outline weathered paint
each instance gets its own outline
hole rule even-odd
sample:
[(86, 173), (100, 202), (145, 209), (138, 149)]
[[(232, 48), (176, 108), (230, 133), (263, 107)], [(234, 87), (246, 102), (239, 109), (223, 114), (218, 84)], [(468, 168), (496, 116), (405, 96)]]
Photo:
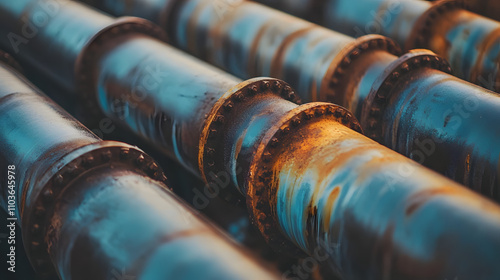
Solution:
[[(458, 0), (446, 0), (431, 2), (422, 1), (390, 0), (363, 0), (359, 1), (341, 0), (320, 1), (322, 13), (317, 14), (314, 9), (296, 10), (296, 1), (280, 0), (259, 0), (261, 2), (313, 21), (337, 31), (356, 37), (372, 33), (381, 34), (392, 38), (407, 49), (420, 48), (427, 48), (442, 56), (450, 62), (455, 75), (468, 81), (498, 92), (500, 87), (500, 23), (464, 9), (464, 1)], [(317, 2), (312, 0), (299, 1), (305, 5)], [(493, 12), (496, 6), (492, 6)]]
[[(431, 69), (449, 70), (432, 53), (421, 55), (409, 54), (401, 59), (390, 53), (390, 42), (380, 37), (365, 36), (357, 40), (255, 3), (244, 1), (189, 0), (179, 2), (169, 19), (171, 32), (170, 36), (177, 46), (238, 76), (244, 78), (260, 75), (271, 76), (285, 80), (295, 88), (303, 101), (328, 101), (344, 106), (358, 117), (368, 136), (393, 149), (424, 164), (429, 167), (496, 200), (500, 200), (500, 181), (494, 171), (498, 168), (499, 144), (497, 146), (498, 132), (492, 124), (500, 117), (500, 111), (491, 108), (500, 108), (499, 98), (492, 92)], [(392, 115), (392, 111), (410, 112), (410, 104), (395, 100), (402, 97), (393, 97), (393, 102), (377, 101), (384, 103), (383, 108), (376, 108), (372, 101), (376, 95), (399, 96), (400, 91), (410, 92), (409, 84), (421, 84), (414, 94), (422, 97), (431, 95), (438, 90), (456, 101), (452, 102), (445, 98), (434, 99), (418, 106), (429, 115), (440, 115), (462, 105), (459, 99), (467, 95), (477, 103), (477, 112), (487, 111), (479, 121), (475, 118), (461, 118), (461, 131), (443, 128), (441, 121), (435, 122), (434, 118), (419, 116), (417, 122), (400, 122)], [(408, 40), (410, 27), (429, 9), (430, 3), (423, 1), (384, 2), (373, 1), (359, 9), (371, 9), (371, 5), (377, 5), (379, 14), (387, 10), (394, 14), (386, 17), (394, 20), (387, 24), (385, 34), (403, 42)], [(460, 44), (462, 32), (449, 32), (457, 37), (449, 47), (454, 54), (452, 63), (466, 71), (471, 61), (461, 60), (461, 54), (468, 51), (469, 45)], [(469, 12), (458, 9), (444, 14), (450, 16), (449, 20), (433, 29), (436, 39), (432, 42), (439, 42), (440, 29), (448, 30), (450, 26), (463, 29), (452, 20), (454, 13), (473, 15)], [(435, 150), (428, 154), (417, 145), (423, 139), (434, 139)], [(482, 34), (486, 21), (475, 16), (476, 25), (466, 19), (458, 20), (468, 26), (478, 26), (477, 31)], [(360, 13), (353, 1), (343, 4), (351, 8), (342, 13), (345, 18), (352, 13)], [(420, 75), (420, 71), (428, 71), (443, 79), (443, 86), (432, 82), (432, 75)], [(494, 36), (483, 47), (494, 52), (497, 45)], [(382, 83), (388, 74), (396, 77), (390, 86), (382, 88)], [(495, 68), (493, 64), (484, 62), (490, 58), (479, 55), (481, 63), (476, 64)], [(121, 16), (111, 3), (101, 3), (107, 9)], [(453, 86), (444, 86), (445, 81), (454, 80)], [(377, 123), (385, 128), (377, 130), (371, 128)], [(467, 162), (475, 162), (467, 169), (462, 168)], [(483, 70), (474, 68), (476, 77)], [(418, 158), (413, 152), (425, 154)], [(468, 153), (472, 144), (475, 152)], [(172, 5), (172, 1), (164, 1), (168, 5)], [(365, 16), (358, 21), (368, 20)], [(403, 134), (410, 129), (413, 133)], [(447, 134), (439, 133), (445, 129)], [(476, 135), (481, 135), (480, 141)]]
[[(263, 232), (279, 231), (305, 251), (312, 255), (321, 249), (329, 253), (328, 264), (346, 279), (480, 279), (496, 279), (500, 273), (495, 264), (500, 260), (499, 247), (500, 213), (497, 205), (490, 201), (484, 200), (476, 194), (419, 166), (410, 160), (383, 147), (335, 121), (320, 118), (294, 128), (286, 137), (279, 138), (279, 144), (272, 148), (272, 160), (266, 163), (259, 159), (263, 151), (257, 154), (254, 172), (249, 181), (249, 193), (264, 192), (259, 196), (266, 201), (256, 201), (250, 206), (255, 212), (254, 217), (262, 227)], [(268, 209), (271, 214), (263, 215), (260, 209)]]
[[(166, 179), (156, 163), (139, 149), (123, 143), (101, 140), (27, 81), (10, 66), (0, 61), (0, 166), (6, 171), (8, 165), (15, 165), (17, 203), (16, 216), (22, 229), (23, 240), (31, 262), (41, 278), (52, 276), (51, 271), (55, 270), (61, 279), (109, 279), (122, 275), (129, 275), (142, 279), (279, 279), (260, 264), (247, 252), (206, 221), (172, 193), (165, 185)], [(8, 188), (4, 187), (2, 175), (1, 207), (7, 211)]]

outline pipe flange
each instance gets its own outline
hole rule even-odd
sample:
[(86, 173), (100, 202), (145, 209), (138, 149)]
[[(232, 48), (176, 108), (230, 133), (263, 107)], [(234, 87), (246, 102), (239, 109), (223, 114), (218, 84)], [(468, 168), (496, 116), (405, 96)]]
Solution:
[(96, 85), (95, 83), (96, 69), (100, 56), (106, 51), (120, 43), (119, 38), (125, 35), (136, 34), (141, 34), (161, 40), (166, 41), (167, 37), (162, 29), (158, 26), (147, 20), (135, 17), (121, 17), (111, 24), (105, 27), (95, 34), (83, 48), (76, 60), (75, 67), (75, 73), (76, 87), (86, 109), (85, 116), (91, 122), (103, 118), (102, 113), (98, 105)]
[(276, 124), (273, 129), (266, 133), (253, 158), (250, 168), (248, 185), (246, 187), (247, 207), (249, 210), (252, 222), (261, 232), (267, 242), (274, 249), (278, 251), (297, 253), (302, 251), (284, 236), (279, 226), (279, 222), (274, 214), (275, 208), (272, 206), (275, 202), (277, 190), (269, 187), (276, 175), (273, 172), (274, 163), (278, 160), (282, 143), (293, 131), (314, 120), (321, 119), (331, 119), (340, 123), (347, 127), (356, 131), (362, 133), (362, 129), (359, 123), (353, 114), (343, 107), (329, 103), (317, 102), (303, 105), (296, 108), (291, 111)]
[(18, 62), (9, 54), (0, 50), (0, 60), (13, 68), (19, 72), (23, 72), (22, 68)]
[(405, 50), (408, 50), (418, 48), (427, 48), (428, 46), (429, 36), (435, 24), (435, 21), (442, 17), (442, 15), (448, 12), (461, 9), (467, 9), (465, 2), (462, 0), (442, 0), (433, 3), (418, 19), (411, 30), (410, 35), (405, 43)]
[[(271, 78), (256, 78), (242, 82), (223, 95), (215, 104), (205, 122), (204, 128), (200, 137), (198, 161), (202, 177), (210, 188), (207, 174), (216, 174), (220, 171), (225, 170), (224, 149), (224, 123), (229, 120), (228, 116), (232, 111), (236, 111), (244, 107), (255, 98), (264, 94), (272, 94), (283, 98), (289, 101), (299, 104), (300, 100), (295, 91), (286, 83), (280, 80)], [(234, 192), (228, 190), (225, 199), (230, 201)]]
[(365, 135), (379, 142), (383, 140), (383, 135), (382, 118), (391, 98), (393, 86), (405, 75), (411, 75), (412, 72), (418, 69), (425, 68), (435, 69), (447, 73), (451, 74), (451, 68), (448, 62), (434, 53), (428, 50), (413, 50), (402, 56), (387, 67), (385, 71), (374, 83), (363, 106), (361, 114), (361, 124), (365, 131)]
[[(156, 162), (149, 156), (137, 148), (123, 143), (108, 141), (103, 141), (85, 146), (69, 154), (63, 158), (46, 173), (40, 182), (43, 186), (35, 197), (26, 213), (23, 213), (22, 224), (24, 231), (23, 238), (28, 256), (36, 272), (43, 278), (47, 278), (53, 276), (55, 272), (48, 253), (55, 233), (53, 228), (50, 222), (54, 213), (55, 203), (62, 194), (73, 181), (91, 170), (105, 166), (121, 164), (122, 165), (130, 166), (130, 169), (149, 177), (154, 180), (161, 181), (167, 185), (167, 180), (163, 172)], [(61, 162), (66, 164), (61, 166)]]
[(332, 62), (326, 75), (322, 83), (322, 87), (326, 87), (319, 92), (321, 92), (320, 101), (326, 101), (341, 105), (345, 105), (346, 90), (344, 90), (351, 79), (349, 77), (345, 77), (349, 72), (349, 67), (364, 54), (373, 51), (385, 51), (396, 56), (400, 56), (402, 53), (401, 49), (392, 39), (379, 35), (366, 35), (359, 38), (352, 43), (342, 49)]

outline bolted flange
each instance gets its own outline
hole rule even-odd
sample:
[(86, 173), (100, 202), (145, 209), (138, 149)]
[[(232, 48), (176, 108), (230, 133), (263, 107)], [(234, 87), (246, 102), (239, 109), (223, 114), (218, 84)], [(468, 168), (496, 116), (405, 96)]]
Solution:
[(305, 254), (294, 245), (287, 239), (283, 235), (274, 211), (277, 190), (269, 187), (274, 179), (273, 166), (279, 157), (279, 149), (284, 148), (282, 144), (286, 138), (296, 130), (312, 121), (319, 120), (333, 120), (340, 123), (345, 126), (358, 132), (362, 133), (362, 129), (359, 123), (352, 113), (340, 106), (328, 103), (317, 102), (303, 105), (296, 108), (291, 111), (278, 122), (265, 136), (258, 148), (252, 160), (250, 168), (250, 177), (246, 186), (247, 207), (249, 211), (252, 221), (261, 232), (268, 243), (277, 251), (293, 252), (295, 254)]
[(382, 120), (384, 112), (387, 107), (393, 93), (392, 89), (395, 84), (406, 75), (410, 75), (415, 70), (423, 68), (429, 68), (439, 70), (447, 73), (451, 73), (451, 68), (449, 64), (446, 60), (427, 50), (413, 50), (393, 62), (376, 81), (373, 85), (363, 106), (360, 121), (364, 129), (367, 136), (379, 142), (383, 139), (383, 135)]
[[(51, 221), (54, 213), (56, 202), (67, 189), (75, 179), (85, 175), (88, 171), (111, 165), (126, 165), (131, 170), (149, 177), (154, 180), (160, 181), (167, 185), (167, 179), (153, 159), (137, 148), (123, 143), (108, 141), (102, 141), (82, 147), (65, 156), (38, 181), (41, 186), (31, 202), (29, 207), (22, 215), (22, 228), (27, 229), (23, 233), (23, 238), (28, 256), (35, 270), (44, 278), (52, 277), (55, 273), (48, 253), (55, 233)], [(124, 158), (124, 154), (129, 155)]]

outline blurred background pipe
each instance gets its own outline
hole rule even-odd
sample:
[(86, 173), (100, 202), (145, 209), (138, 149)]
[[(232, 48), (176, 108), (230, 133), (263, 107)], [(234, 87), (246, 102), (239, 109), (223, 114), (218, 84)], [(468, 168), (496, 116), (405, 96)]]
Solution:
[[(471, 11), (498, 21), (500, 20), (500, 2), (496, 0), (462, 0), (465, 4), (465, 8), (466, 8)], [(433, 2), (437, 1), (441, 1), (439, 0), (428, 0)]]
[[(400, 58), (398, 49), (392, 41), (381, 36), (373, 35), (355, 39), (252, 2), (246, 1), (209, 0), (163, 1), (165, 8), (159, 8), (159, 1), (150, 7), (144, 0), (116, 1), (92, 2), (98, 7), (117, 15), (124, 11), (140, 16), (148, 15), (167, 30), (177, 46), (242, 78), (258, 76), (270, 76), (287, 81), (296, 89), (303, 101), (328, 101), (345, 107), (355, 114), (360, 121), (367, 136), (491, 198), (500, 201), (500, 147), (497, 140), (500, 136), (500, 130), (495, 128), (495, 121), (500, 118), (500, 98), (494, 93), (456, 78), (446, 73), (449, 69), (445, 62), (429, 51), (414, 51)], [(161, 13), (155, 14), (153, 10), (160, 11), (170, 10), (170, 14)], [(152, 10), (144, 15), (148, 7)]]
[(372, 33), (378, 33), (392, 38), (407, 49), (420, 48), (427, 48), (446, 58), (450, 62), (455, 75), (466, 80), (497, 92), (500, 90), (500, 23), (466, 10), (463, 0), (445, 0), (432, 2), (413, 0), (361, 0), (357, 1), (343, 0), (327, 0), (323, 1), (301, 0), (258, 0), (260, 2), (313, 21), (348, 35), (356, 37)]
[[(21, 224), (25, 246), (32, 264), (43, 277), (48, 277), (55, 270), (61, 279), (107, 279), (130, 276), (142, 279), (278, 279), (259, 264), (245, 251), (212, 226), (172, 193), (165, 185), (166, 179), (156, 163), (151, 158), (135, 147), (118, 142), (102, 141), (30, 84), (13, 68), (2, 62), (0, 68), (0, 166), (2, 170), (0, 206)], [(7, 188), (6, 169), (14, 172), (15, 188)], [(8, 200), (16, 200), (15, 210), (11, 208)]]
[[(191, 135), (198, 134), (199, 124), (203, 124), (199, 141), (199, 171), (210, 184), (212, 195), (232, 185), (245, 195), (252, 219), (269, 243), (282, 250), (298, 247), (310, 255), (309, 263), (325, 263), (345, 279), (439, 279), (457, 277), (465, 279), (478, 279), (477, 275), (500, 276), (500, 271), (496, 265), (500, 257), (500, 208), (495, 204), (359, 134), (360, 127), (351, 113), (333, 104), (313, 103), (299, 106), (282, 98), (296, 99), (295, 93), (283, 82), (273, 79), (256, 79), (237, 84), (227, 92), (221, 81), (231, 82), (236, 80), (188, 57), (144, 35), (139, 36), (128, 28), (128, 32), (115, 31), (107, 45), (102, 34), (88, 43), (83, 55), (95, 59), (78, 61), (76, 69), (97, 69), (83, 72), (92, 77), (79, 85), (92, 85), (96, 89), (100, 107), (112, 118), (126, 124), (118, 115), (109, 113), (110, 98), (119, 96), (126, 101), (128, 113), (138, 117), (130, 119), (129, 128), (137, 132), (152, 122), (154, 113), (164, 113), (169, 121), (182, 124)], [(147, 65), (159, 61), (161, 77), (158, 87), (144, 87), (141, 92), (148, 98), (140, 102), (133, 102), (134, 82), (147, 75)], [(211, 100), (189, 112), (190, 103), (181, 102), (182, 97), (191, 97), (192, 104), (200, 104), (197, 100)], [(192, 166), (195, 149), (191, 146), (183, 159)], [(76, 12), (71, 20), (81, 23), (82, 29), (91, 17), (80, 18)], [(57, 39), (50, 42), (64, 42), (64, 32), (57, 33)], [(27, 44), (20, 54), (36, 52)], [(86, 7), (68, 1), (80, 10)], [(160, 98), (171, 98), (172, 102), (161, 102)], [(52, 63), (48, 69), (60, 67)], [(71, 34), (79, 34), (76, 27)], [(219, 96), (211, 90), (218, 89)]]

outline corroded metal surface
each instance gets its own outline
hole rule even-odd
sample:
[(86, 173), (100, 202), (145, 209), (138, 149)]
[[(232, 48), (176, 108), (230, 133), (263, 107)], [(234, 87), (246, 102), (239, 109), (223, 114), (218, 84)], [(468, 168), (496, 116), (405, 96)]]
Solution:
[[(407, 49), (418, 48), (428, 48), (450, 61), (455, 75), (486, 88), (500, 91), (500, 32), (500, 23), (464, 9), (464, 2), (460, 0), (445, 0), (432, 2), (412, 0), (363, 0), (359, 1), (341, 0), (320, 1), (308, 0), (299, 1), (277, 0), (261, 0), (261, 2), (314, 21), (333, 29), (352, 36), (359, 36), (371, 33), (378, 33), (394, 39)], [(297, 9), (298, 6), (310, 7), (308, 9)], [(313, 5), (321, 5), (314, 10)], [(319, 9), (323, 13), (315, 13)]]
[[(254, 221), (271, 243), (282, 234), (312, 256), (325, 247), (330, 257), (327, 263), (346, 279), (454, 279), (495, 279), (499, 274), (494, 263), (499, 260), (498, 249), (491, 249), (500, 245), (499, 233), (492, 233), (500, 230), (498, 206), (455, 184), (431, 172), (421, 168), (413, 162), (357, 134), (315, 107), (303, 110), (301, 114), (290, 114), (290, 118), (277, 123), (274, 131), (270, 130), (259, 147), (249, 168), (249, 179), (247, 185), (248, 206), (252, 210)], [(491, 239), (483, 245), (476, 235), (478, 227)]]
[[(164, 148), (193, 169), (197, 165), (207, 181), (226, 178), (244, 195), (253, 220), (270, 244), (280, 249), (297, 247), (312, 256), (320, 249), (326, 250), (325, 263), (346, 279), (419, 279), (470, 278), (485, 270), (489, 276), (498, 277), (500, 273), (496, 265), (500, 248), (500, 208), (495, 204), (361, 135), (361, 128), (352, 114), (342, 107), (326, 103), (311, 103), (300, 106), (287, 100), (297, 100), (296, 93), (285, 83), (275, 79), (263, 78), (243, 82), (192, 59), (148, 36), (125, 32), (108, 43), (102, 42), (98, 54), (90, 61), (95, 66), (94, 88), (100, 109), (135, 132), (149, 139), (159, 147), (165, 147), (161, 135), (170, 135), (193, 142), (198, 135), (197, 146), (186, 145), (186, 152), (176, 154), (176, 149)], [(167, 76), (140, 88), (141, 77), (151, 82), (154, 78), (148, 75), (156, 61)], [(424, 59), (411, 67), (431, 69), (444, 66), (441, 60), (428, 61)], [(124, 104), (122, 115), (112, 107), (116, 98)], [(134, 93), (144, 94), (145, 98), (140, 102), (134, 100)], [(164, 121), (163, 125), (154, 125), (157, 119)], [(24, 49), (34, 56), (36, 50)], [(166, 118), (155, 118), (162, 113)], [(187, 130), (176, 130), (180, 126)]]
[[(255, 3), (244, 1), (189, 0), (180, 2), (168, 17), (169, 35), (177, 46), (243, 78), (259, 75), (268, 75), (290, 82), (304, 101), (327, 101), (342, 105), (355, 114), (369, 137), (495, 200), (500, 200), (500, 184), (499, 173), (500, 147), (497, 143), (500, 133), (493, 124), (500, 116), (500, 99), (493, 93), (455, 78), (447, 73), (451, 71), (444, 60), (430, 52), (416, 50), (400, 59), (394, 55), (398, 53), (397, 47), (389, 40), (381, 36), (364, 36), (358, 39), (351, 38)], [(118, 2), (102, 2), (98, 7), (119, 15)], [(411, 101), (421, 96), (417, 111)], [(402, 30), (392, 30), (392, 35), (402, 33)], [(421, 75), (421, 71), (437, 75)], [(163, 1), (169, 7), (173, 1)], [(394, 28), (406, 26), (394, 24)], [(471, 106), (464, 108), (464, 102)], [(460, 101), (466, 95), (466, 101)], [(410, 94), (399, 94), (403, 91)], [(144, 0), (134, 0), (138, 3)]]
[[(22, 78), (15, 70), (0, 62), (0, 166), (15, 165), (17, 177), (16, 192), (18, 205), (15, 216), (22, 226), (24, 243), (32, 264), (42, 276), (49, 276), (54, 269), (62, 279), (110, 279), (119, 275), (148, 279), (198, 279), (206, 277), (216, 279), (278, 279), (262, 267), (246, 252), (229, 240), (176, 197), (165, 185), (166, 179), (156, 163), (139, 149), (122, 143), (102, 141)], [(0, 204), (6, 211), (7, 207), (8, 188), (1, 188)]]
[(476, 13), (493, 19), (499, 22), (500, 18), (500, 2), (496, 0), (462, 0), (465, 4), (467, 9)]

